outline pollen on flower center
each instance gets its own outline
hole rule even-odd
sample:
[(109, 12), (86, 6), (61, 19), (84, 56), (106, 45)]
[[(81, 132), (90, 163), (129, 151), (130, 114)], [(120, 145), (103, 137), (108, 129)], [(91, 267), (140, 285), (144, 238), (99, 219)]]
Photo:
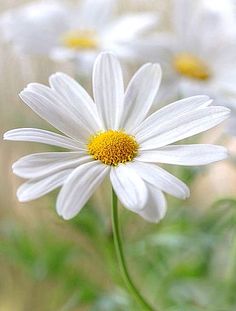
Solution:
[(66, 47), (77, 50), (95, 49), (99, 46), (98, 45), (97, 37), (95, 32), (90, 30), (74, 30), (76, 31), (71, 31), (63, 35), (62, 40), (63, 43)]
[(179, 53), (174, 59), (174, 60), (173, 64), (177, 72), (182, 75), (187, 76), (187, 77), (199, 80), (207, 80), (210, 78), (210, 74), (209, 70), (207, 66), (202, 60), (195, 56), (190, 54), (191, 53)]
[(115, 166), (121, 163), (126, 163), (124, 162), (132, 161), (135, 156), (137, 155), (139, 146), (134, 137), (129, 135), (122, 131), (109, 130), (105, 132), (98, 133), (90, 137), (88, 144), (88, 153), (94, 157), (94, 159), (99, 160), (105, 164)]

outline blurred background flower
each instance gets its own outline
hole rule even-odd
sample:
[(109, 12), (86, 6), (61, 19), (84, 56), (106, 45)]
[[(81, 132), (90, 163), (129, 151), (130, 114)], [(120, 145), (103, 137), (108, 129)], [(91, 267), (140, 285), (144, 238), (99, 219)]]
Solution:
[[(113, 251), (110, 220), (110, 188), (105, 184), (102, 188), (74, 220), (65, 223), (57, 217), (54, 208), (57, 191), (39, 200), (25, 204), (18, 203), (15, 194), (17, 188), (21, 182), (11, 174), (11, 165), (16, 159), (29, 153), (49, 151), (61, 151), (56, 147), (51, 147), (29, 143), (4, 142), (0, 140), (0, 168), (1, 172), (0, 189), (0, 260), (1, 264), (0, 311), (46, 310), (75, 311), (79, 310), (112, 311), (127, 310), (136, 311), (137, 307), (120, 287), (113, 284), (121, 284), (116, 269)], [(125, 239), (127, 260), (136, 283), (150, 302), (166, 311), (234, 311), (236, 307), (236, 279), (236, 242), (235, 238), (236, 222), (236, 171), (235, 167), (236, 147), (236, 140), (224, 132), (224, 125), (188, 142), (223, 144), (229, 149), (232, 158), (206, 168), (196, 169), (173, 167), (170, 171), (189, 185), (191, 192), (191, 198), (185, 202), (168, 197), (168, 211), (164, 220), (158, 225), (152, 225), (145, 222), (137, 216), (124, 209), (120, 209), (123, 232)], [(61, 61), (49, 58), (49, 54), (40, 55), (26, 54), (14, 49), (15, 43), (22, 40), (22, 36), (7, 43), (1, 35), (0, 56), (0, 98), (1, 134), (12, 128), (23, 127), (34, 127), (45, 128), (45, 124), (19, 101), (18, 94), (28, 83), (33, 81), (47, 84), (47, 79), (53, 72), (61, 71), (76, 77), (78, 71), (73, 62), (67, 60)], [(223, 22), (208, 26), (214, 34), (218, 28), (219, 34), (214, 36), (216, 43), (209, 61), (216, 60), (215, 53), (221, 52), (225, 57), (225, 64), (229, 64), (233, 73), (236, 64), (231, 59), (231, 46), (235, 45), (234, 28), (236, 10), (234, 1), (205, 1), (193, 1), (193, 8), (189, 14), (196, 14), (195, 4), (198, 8), (202, 5)], [(181, 1), (141, 0), (116, 0), (117, 9), (110, 18), (116, 20), (131, 14), (151, 14), (158, 18), (157, 25), (147, 33), (141, 34), (144, 41), (154, 33), (170, 33), (174, 31), (172, 25), (175, 3), (187, 18), (186, 8), (180, 5)], [(32, 1), (22, 0), (1, 0), (0, 8), (3, 15), (10, 10), (19, 10), (21, 5), (32, 5)], [(176, 96), (176, 89), (169, 83), (159, 89), (163, 95), (157, 105), (162, 105), (170, 102), (168, 98)], [(63, 18), (59, 18), (60, 23), (56, 20), (57, 28), (50, 32), (44, 28), (35, 38), (35, 45), (41, 48), (44, 38), (60, 30), (63, 25)], [(125, 66), (127, 80), (142, 63), (139, 55)], [(231, 89), (218, 98), (218, 102), (228, 101), (226, 95), (230, 97), (231, 106), (235, 105), (234, 79), (226, 80), (231, 82)], [(74, 8), (83, 2), (64, 0), (52, 6), (52, 11), (59, 7)], [(195, 26), (197, 38), (203, 38), (202, 27)], [(90, 89), (90, 83), (80, 80), (85, 88)], [(36, 27), (37, 19), (33, 18), (32, 30)], [(211, 90), (206, 89), (204, 93), (211, 95)], [(148, 62), (149, 47), (145, 51)], [(235, 124), (232, 120), (231, 128), (235, 130)], [(45, 1), (40, 1), (44, 5), (51, 6)], [(155, 61), (161, 62), (157, 54)], [(46, 25), (47, 13), (43, 25)], [(186, 30), (191, 29), (187, 23)], [(178, 99), (183, 95), (177, 93)], [(200, 50), (197, 45), (196, 53)], [(53, 17), (49, 21), (54, 22)]]
[(3, 14), (0, 21), (2, 32), (6, 40), (10, 42), (17, 51), (22, 53), (38, 55), (46, 55), (52, 59), (61, 60), (72, 59), (76, 65), (77, 69), (77, 74), (81, 76), (90, 74), (93, 62), (100, 51), (109, 50), (126, 59), (134, 58), (134, 53), (131, 48), (131, 46), (127, 46), (132, 40), (151, 28), (157, 23), (157, 14), (151, 13), (133, 13), (117, 15), (117, 0), (81, 0), (79, 5), (70, 5), (64, 1), (43, 1), (27, 4), (17, 9), (10, 10)]
[(196, 2), (189, 0), (172, 0), (170, 14), (169, 18), (170, 28), (142, 39), (138, 39), (131, 43), (135, 48), (137, 53), (145, 59), (153, 61), (158, 61), (162, 65), (164, 73), (164, 77), (172, 95), (178, 97), (203, 94), (207, 94), (216, 100), (222, 100), (227, 93), (231, 91), (235, 92), (235, 83), (236, 71), (234, 66), (232, 66), (236, 58), (236, 25), (235, 14), (232, 1), (225, 1), (225, 5), (217, 7), (217, 1), (213, 6), (212, 1), (202, 0)]

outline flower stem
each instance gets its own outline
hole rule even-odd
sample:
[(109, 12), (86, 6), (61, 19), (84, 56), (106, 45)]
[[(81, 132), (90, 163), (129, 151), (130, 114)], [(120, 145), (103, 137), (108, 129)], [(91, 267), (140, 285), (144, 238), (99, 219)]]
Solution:
[(125, 284), (130, 293), (139, 305), (141, 306), (142, 310), (150, 311), (154, 311), (154, 310), (145, 300), (139, 292), (132, 281), (129, 274), (126, 264), (124, 256), (122, 244), (119, 227), (118, 212), (118, 200), (116, 195), (113, 189), (112, 190), (112, 222), (113, 236), (115, 249), (118, 262), (121, 273)]

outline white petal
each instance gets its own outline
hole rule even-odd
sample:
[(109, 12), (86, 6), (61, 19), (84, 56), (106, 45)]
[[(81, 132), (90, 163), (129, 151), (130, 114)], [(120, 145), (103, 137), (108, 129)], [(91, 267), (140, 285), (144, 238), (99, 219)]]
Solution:
[(142, 210), (146, 204), (148, 195), (147, 188), (144, 182), (130, 165), (121, 164), (116, 167), (112, 167), (110, 175), (112, 185), (119, 199), (124, 206), (129, 209), (136, 212)]
[(84, 164), (77, 168), (69, 177), (66, 181), (58, 196), (57, 203), (57, 213), (65, 219), (70, 219), (74, 217), (82, 208), (91, 196), (96, 189), (102, 182), (109, 171), (109, 166), (102, 165), (100, 161), (92, 161), (92, 162)]
[(189, 98), (182, 99), (170, 104), (165, 106), (151, 115), (142, 123), (135, 129), (134, 134), (136, 134), (143, 131), (147, 128), (149, 124), (155, 124), (156, 126), (166, 122), (173, 118), (177, 116), (180, 116), (186, 113), (194, 111), (207, 106), (211, 104), (213, 100), (210, 100), (208, 96), (202, 95), (198, 95), (200, 96), (187, 97)]
[(135, 57), (146, 62), (147, 60), (150, 62), (157, 62), (161, 64), (162, 69), (165, 73), (165, 77), (174, 78), (176, 83), (176, 78), (175, 73), (171, 65), (171, 63), (176, 52), (175, 43), (176, 45), (176, 38), (174, 34), (169, 32), (159, 32), (154, 34), (150, 34), (136, 38), (129, 42), (129, 47), (134, 53)]
[(93, 78), (93, 89), (95, 102), (97, 105), (98, 111), (106, 129), (118, 129), (119, 124), (121, 115), (123, 110), (124, 91), (123, 78), (121, 68), (119, 63), (115, 56), (109, 53), (101, 53), (97, 58), (94, 65)]
[(194, 165), (204, 165), (227, 158), (228, 154), (227, 149), (221, 146), (204, 144), (198, 144), (194, 145), (172, 145), (163, 147), (159, 149), (142, 151), (139, 157), (136, 158), (138, 161), (166, 163), (171, 164), (191, 166)]
[(117, 20), (116, 20), (111, 24), (109, 26), (105, 31), (104, 35), (108, 41), (109, 38), (111, 42), (112, 41), (118, 41), (122, 42), (134, 39), (136, 36), (140, 35), (145, 31), (149, 29), (154, 26), (157, 22), (158, 19), (157, 14), (149, 13), (145, 13), (139, 14), (141, 13), (137, 14), (130, 14), (124, 15)]
[(25, 103), (36, 113), (51, 124), (56, 128), (67, 135), (76, 139), (82, 141), (86, 140), (90, 134), (89, 129), (84, 127), (83, 124), (80, 124), (80, 120), (63, 104), (63, 101), (57, 93), (51, 89), (45, 86), (39, 84), (33, 83), (34, 84), (29, 84), (27, 88), (20, 93), (20, 96)]
[(143, 180), (148, 183), (165, 192), (174, 196), (182, 199), (186, 199), (190, 194), (188, 187), (180, 180), (174, 176), (163, 169), (154, 164), (139, 162), (136, 161), (132, 163), (132, 168), (136, 170), (136, 171)]
[[(188, 39), (190, 34), (192, 33), (193, 35), (193, 20), (194, 22), (196, 16), (195, 11), (196, 13), (197, 6), (200, 2), (201, 1), (183, 0), (180, 0), (176, 1), (172, 1), (172, 16), (173, 28), (177, 35), (179, 40), (183, 42)], [(196, 24), (195, 27), (196, 29)]]
[(87, 128), (91, 131), (96, 132), (101, 130), (101, 126), (100, 121), (98, 118), (97, 108), (90, 96), (82, 86), (73, 79), (67, 75), (62, 73), (57, 73), (52, 75), (51, 75), (49, 79), (50, 85), (64, 100), (64, 105), (65, 103), (67, 109), (69, 109), (75, 114), (79, 121), (81, 123)]
[(23, 184), (18, 188), (17, 195), (19, 201), (21, 202), (25, 202), (36, 199), (48, 193), (61, 186), (67, 178), (72, 172), (74, 170), (71, 169), (58, 172), (52, 175), (50, 175), (45, 178), (39, 178), (30, 180)]
[(174, 117), (167, 121), (160, 124), (157, 122), (150, 122), (147, 125), (147, 129), (139, 132), (136, 136), (137, 140), (141, 146), (140, 150), (144, 150), (155, 149), (167, 145), (180, 140), (197, 134), (207, 130), (219, 124), (223, 121), (228, 118), (230, 114), (230, 110), (224, 107), (216, 106), (210, 106), (212, 107), (203, 108), (196, 110), (198, 111), (189, 112), (183, 115)]
[(147, 185), (148, 191), (148, 200), (145, 207), (139, 214), (141, 216), (146, 220), (150, 222), (156, 223), (163, 219), (166, 213), (167, 209), (167, 207), (166, 200), (162, 192), (153, 186), (149, 184)]
[(123, 112), (121, 127), (126, 129), (128, 132), (132, 132), (132, 130), (136, 127), (144, 120), (152, 105), (155, 97), (158, 91), (161, 80), (161, 67), (157, 64), (146, 64), (139, 69), (133, 77), (128, 86), (125, 94), (124, 105), (124, 114)]
[(86, 29), (93, 29), (97, 30), (101, 28), (102, 29), (104, 28), (111, 18), (116, 2), (116, 0), (84, 0), (81, 4), (80, 11), (79, 9), (80, 18), (78, 21), (79, 26)]
[(17, 129), (14, 129), (9, 131), (4, 134), (4, 140), (19, 141), (36, 142), (60, 147), (69, 149), (74, 150), (85, 150), (85, 146), (79, 142), (62, 135), (48, 131), (40, 129), (32, 128), (21, 128)]
[(61, 171), (67, 169), (75, 168), (80, 165), (91, 161), (92, 160), (91, 156), (85, 155), (85, 152), (51, 152), (47, 153), (41, 153), (31, 154), (21, 158), (13, 164), (12, 169), (13, 167), (13, 173), (23, 178), (38, 178), (40, 177), (54, 174), (56, 172)]

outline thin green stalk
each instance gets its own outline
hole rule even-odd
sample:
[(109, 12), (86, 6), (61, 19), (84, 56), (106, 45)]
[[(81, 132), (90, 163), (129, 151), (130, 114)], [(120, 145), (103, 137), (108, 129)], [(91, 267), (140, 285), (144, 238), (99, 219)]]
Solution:
[(139, 305), (141, 306), (142, 310), (147, 311), (154, 311), (154, 310), (142, 296), (137, 289), (131, 279), (127, 268), (124, 256), (122, 244), (119, 227), (118, 212), (118, 200), (116, 195), (113, 189), (112, 190), (112, 224), (114, 243), (117, 258), (120, 270), (125, 284), (130, 293)]

